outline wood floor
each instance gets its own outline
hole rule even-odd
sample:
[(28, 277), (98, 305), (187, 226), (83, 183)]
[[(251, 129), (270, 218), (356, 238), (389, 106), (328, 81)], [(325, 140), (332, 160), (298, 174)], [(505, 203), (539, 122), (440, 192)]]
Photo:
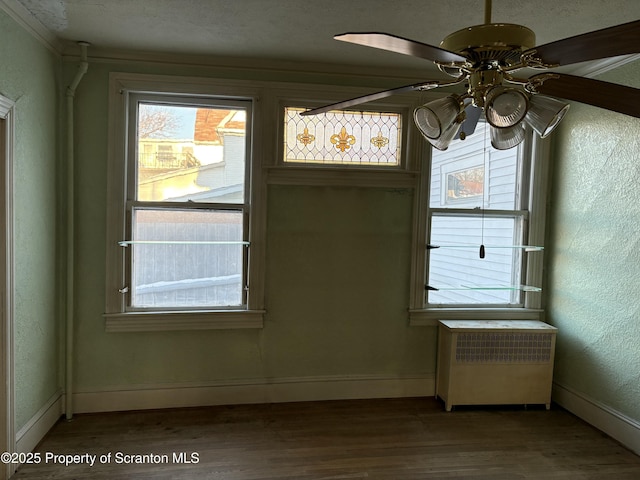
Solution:
[[(441, 403), (432, 398), (367, 400), (231, 406), (104, 414), (77, 415), (72, 422), (60, 421), (36, 451), (42, 455), (40, 464), (23, 465), (12, 479), (97, 479), (328, 480), (368, 479), (383, 480), (464, 479), (616, 479), (640, 479), (640, 458), (600, 432), (558, 407), (549, 410), (510, 407), (458, 408), (448, 414)], [(64, 466), (51, 463), (65, 458), (50, 455), (96, 455), (94, 467), (86, 464)], [(86, 456), (75, 460), (91, 460)]]

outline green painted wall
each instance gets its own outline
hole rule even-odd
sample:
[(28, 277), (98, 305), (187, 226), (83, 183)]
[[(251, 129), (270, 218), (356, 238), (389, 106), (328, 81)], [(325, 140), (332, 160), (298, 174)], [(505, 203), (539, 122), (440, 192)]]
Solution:
[[(132, 333), (104, 333), (104, 307), (108, 75), (110, 71), (248, 78), (267, 80), (305, 80), (305, 75), (278, 77), (271, 73), (220, 71), (204, 68), (176, 68), (127, 64), (113, 65), (92, 63), (77, 93), (77, 170), (76, 329), (75, 390), (79, 392), (185, 383), (202, 384), (231, 380), (352, 375), (406, 376), (435, 373), (435, 328), (408, 327), (409, 277), (413, 198), (412, 190), (346, 187), (270, 186), (268, 191), (266, 301), (267, 313), (263, 330), (219, 330), (188, 332)], [(71, 77), (75, 64), (65, 65), (65, 75)]]
[[(559, 129), (555, 142), (550, 222), (547, 258), (548, 272), (548, 320), (559, 328), (555, 380), (560, 384), (612, 408), (636, 420), (640, 420), (640, 303), (638, 295), (640, 280), (640, 120), (588, 106), (574, 103)], [(640, 61), (598, 77), (604, 80), (640, 88)]]
[(360, 374), (384, 374), (389, 375), (434, 372), (434, 341), (428, 336), (435, 334), (435, 329), (407, 328), (407, 320), (413, 192), (409, 190), (272, 186), (269, 192), (268, 263), (267, 305), (269, 322), (264, 334), (275, 343), (268, 350), (267, 369), (285, 376)]
[(59, 158), (60, 82), (61, 63), (59, 58), (48, 50), (0, 10), (0, 93), (16, 103), (14, 176), (15, 238), (15, 389), (16, 429), (20, 429), (60, 389), (59, 366), (60, 355), (58, 313), (57, 240), (59, 232), (57, 225), (57, 163)]

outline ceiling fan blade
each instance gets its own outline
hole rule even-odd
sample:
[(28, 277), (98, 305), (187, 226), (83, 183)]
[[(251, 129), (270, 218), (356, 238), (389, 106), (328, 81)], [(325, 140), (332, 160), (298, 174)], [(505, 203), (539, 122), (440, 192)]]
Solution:
[(434, 61), (444, 64), (465, 63), (468, 58), (445, 49), (397, 36), (389, 34), (377, 32), (364, 32), (362, 33), (346, 33), (334, 36), (334, 39), (342, 41), (366, 46)]
[(468, 136), (474, 133), (475, 130), (482, 113), (482, 109), (477, 107), (470, 103), (465, 109), (466, 117), (461, 126), (460, 129), (456, 135), (456, 139), (460, 138), (463, 140)]
[(327, 112), (331, 110), (338, 110), (362, 104), (368, 102), (407, 92), (419, 90), (426, 90), (438, 87), (441, 82), (433, 80), (435, 81), (423, 82), (416, 84), (404, 86), (392, 89), (357, 97), (321, 107), (316, 108), (299, 113), (303, 116), (315, 115)]
[(575, 36), (538, 46), (524, 52), (523, 57), (531, 54), (540, 59), (546, 64), (562, 66), (585, 61), (636, 53), (640, 53), (640, 20), (631, 22)]
[[(598, 80), (565, 74), (551, 73), (543, 73), (528, 78), (530, 83), (538, 93), (580, 102), (613, 111), (640, 118), (640, 89)], [(543, 83), (537, 84), (537, 80)]]

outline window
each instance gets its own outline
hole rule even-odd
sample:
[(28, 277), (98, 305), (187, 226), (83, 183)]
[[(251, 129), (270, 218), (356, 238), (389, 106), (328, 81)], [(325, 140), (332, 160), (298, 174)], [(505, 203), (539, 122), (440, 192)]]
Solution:
[(481, 121), (474, 134), (463, 141), (455, 140), (446, 151), (433, 150), (430, 164), (424, 171), (428, 193), (419, 214), (424, 216), (425, 236), (422, 245), (426, 245), (424, 256), (416, 255), (416, 259), (424, 261), (425, 269), (416, 269), (415, 319), (426, 312), (423, 318), (477, 318), (499, 314), (500, 310), (511, 309), (505, 315), (515, 318), (517, 308), (526, 316), (540, 305), (541, 263), (543, 231), (544, 178), (539, 153), (532, 155), (535, 146), (530, 135), (517, 149), (497, 150), (490, 146), (486, 124)]
[(400, 165), (401, 151), (401, 114), (385, 112), (332, 111), (322, 114), (304, 117), (299, 114), (306, 109), (286, 106), (284, 118), (284, 163), (296, 164), (349, 165), (357, 165), (373, 167), (396, 167)]
[[(457, 141), (446, 150), (433, 152), (431, 165), (429, 211), (430, 224), (428, 286), (428, 304), (464, 305), (469, 304), (522, 304), (521, 288), (522, 259), (520, 246), (523, 242), (527, 211), (522, 209), (521, 186), (523, 179), (522, 156), (517, 148), (498, 150), (484, 145), (485, 124), (481, 123), (476, 134), (464, 141)], [(480, 246), (484, 246), (484, 252), (480, 254)]]
[(145, 309), (241, 308), (246, 306), (246, 254), (249, 244), (245, 220), (250, 216), (246, 187), (248, 145), (247, 119), (250, 114), (250, 102), (231, 102), (137, 94), (131, 94), (129, 101), (128, 164), (130, 180), (127, 185), (127, 212), (126, 239), (120, 243), (126, 249), (125, 262), (130, 271), (127, 297), (127, 310)]
[(254, 95), (212, 94), (216, 89), (206, 85), (184, 85), (185, 94), (157, 91), (134, 82), (120, 81), (112, 82), (112, 136), (114, 140), (110, 155), (107, 286), (107, 331), (251, 327), (262, 326), (260, 267), (260, 228), (254, 217), (253, 206), (257, 194), (251, 188), (254, 159), (253, 152)]

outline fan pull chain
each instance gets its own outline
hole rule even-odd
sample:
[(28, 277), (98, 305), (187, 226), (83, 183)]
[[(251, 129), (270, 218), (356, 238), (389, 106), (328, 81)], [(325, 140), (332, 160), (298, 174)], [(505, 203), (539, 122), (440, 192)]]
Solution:
[(481, 211), (481, 244), (479, 250), (479, 258), (484, 260), (485, 256), (484, 235), (484, 227), (485, 205), (485, 185), (488, 183), (485, 181), (487, 174), (487, 148), (486, 144), (487, 140), (487, 134), (488, 130), (486, 124), (484, 129), (483, 144), (483, 167), (484, 171), (483, 176), (482, 213)]

